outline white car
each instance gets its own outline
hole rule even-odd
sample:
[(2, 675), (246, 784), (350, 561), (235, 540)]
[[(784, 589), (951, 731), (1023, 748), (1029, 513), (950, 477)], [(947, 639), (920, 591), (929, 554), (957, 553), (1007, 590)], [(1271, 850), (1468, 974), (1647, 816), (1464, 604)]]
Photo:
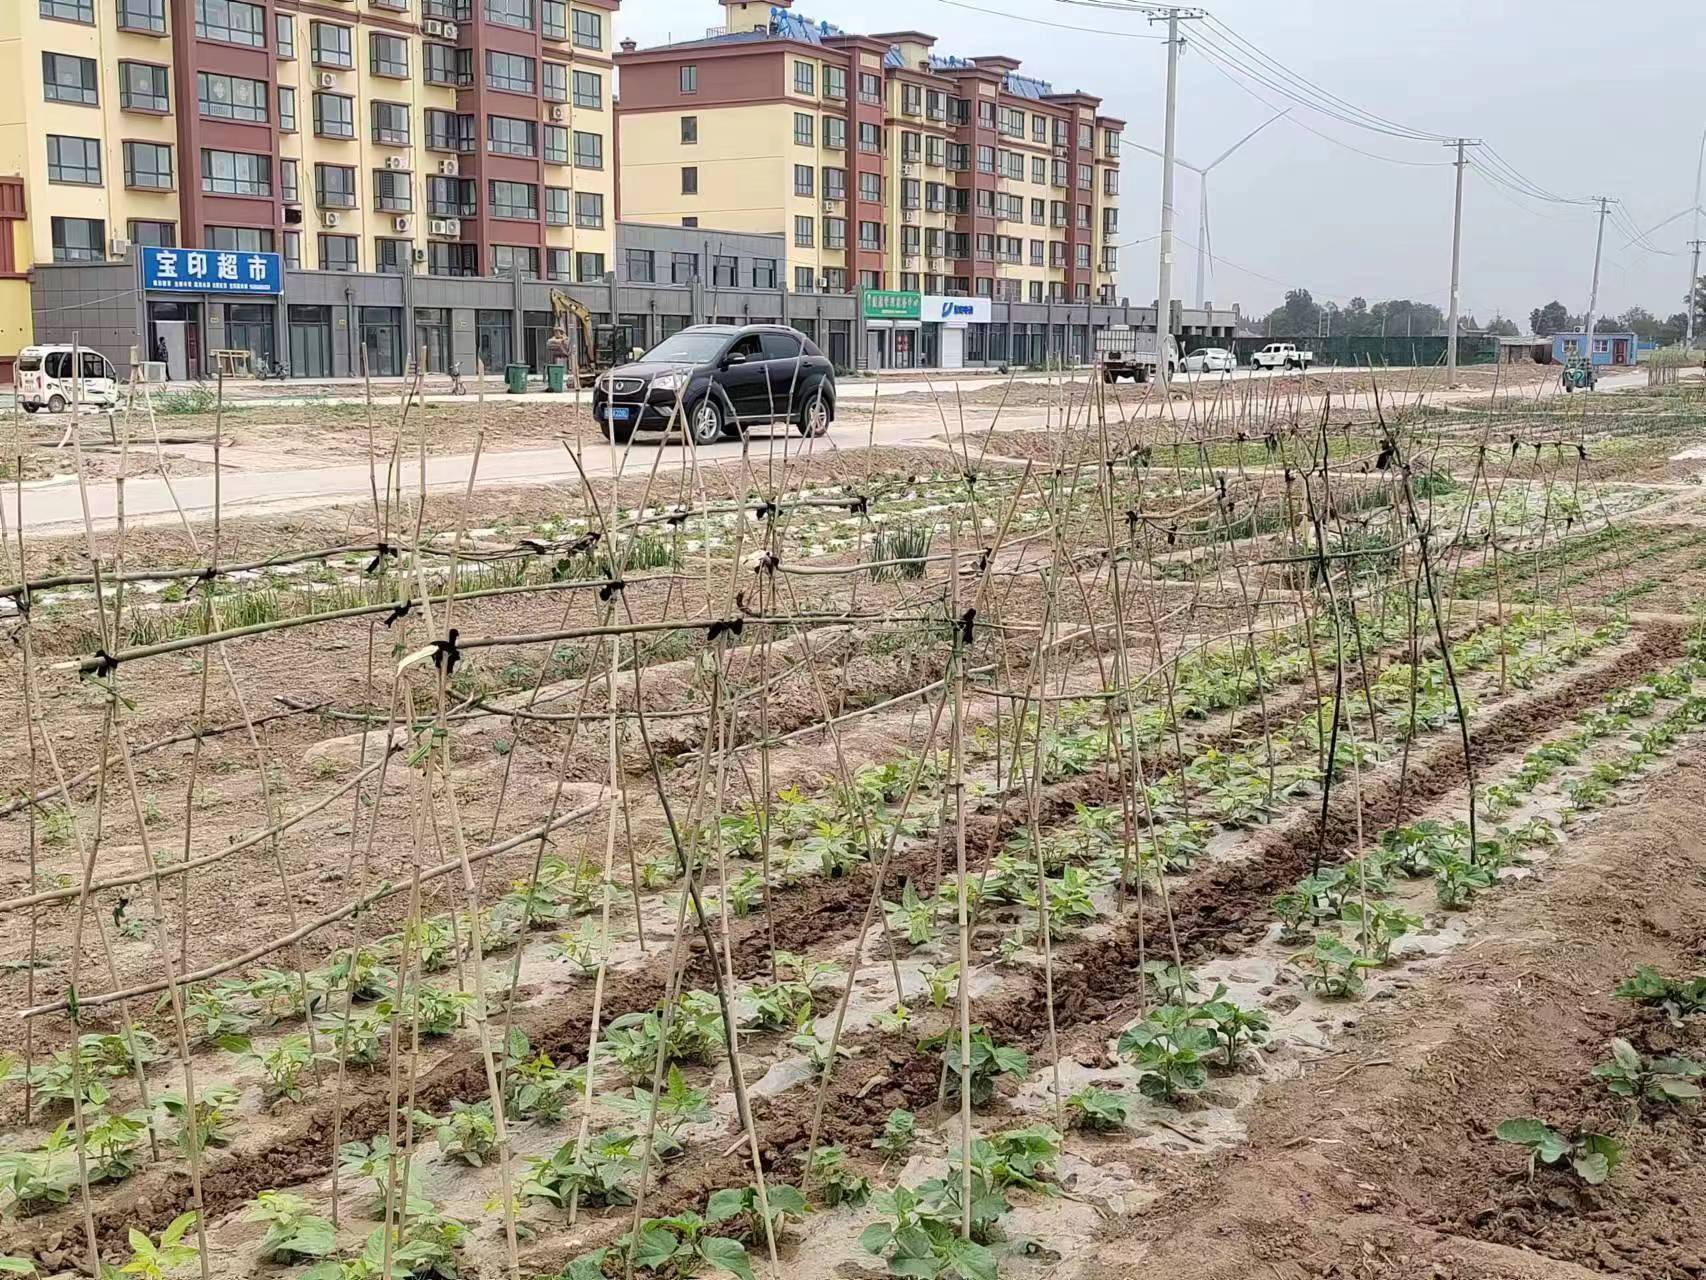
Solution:
[(1218, 348), (1202, 348), (1191, 352), (1185, 357), (1184, 368), (1187, 373), (1225, 372), (1237, 369), (1237, 359), (1231, 351)]
[(54, 413), (64, 412), (77, 398), (86, 406), (102, 409), (115, 409), (119, 401), (118, 378), (112, 366), (100, 352), (86, 347), (80, 349), (82, 364), (80, 380), (74, 377), (74, 356), (77, 352), (71, 345), (27, 346), (20, 352), (16, 362), (17, 397), (25, 411), (32, 414), (42, 410)]

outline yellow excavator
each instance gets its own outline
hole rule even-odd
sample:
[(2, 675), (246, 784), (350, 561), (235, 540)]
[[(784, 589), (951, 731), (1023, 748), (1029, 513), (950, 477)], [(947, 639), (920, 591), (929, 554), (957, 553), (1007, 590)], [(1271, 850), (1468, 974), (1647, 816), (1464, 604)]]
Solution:
[(590, 386), (601, 372), (628, 361), (630, 357), (624, 329), (614, 324), (594, 325), (591, 314), (585, 306), (562, 290), (552, 289), (550, 295), (555, 330), (567, 333), (571, 318), (574, 322), (577, 345), (575, 369), (581, 386)]

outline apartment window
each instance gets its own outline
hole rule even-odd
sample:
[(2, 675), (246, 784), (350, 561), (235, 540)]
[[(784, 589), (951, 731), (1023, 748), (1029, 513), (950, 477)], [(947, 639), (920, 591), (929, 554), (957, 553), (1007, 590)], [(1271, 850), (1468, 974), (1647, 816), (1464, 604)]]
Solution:
[(544, 189), (545, 203), (545, 223), (550, 226), (569, 226), (571, 218), (571, 193), (569, 188), (548, 186)]
[(534, 58), (492, 50), (487, 50), (485, 54), (486, 86), (492, 89), (530, 96), (534, 93), (535, 71)]
[(121, 108), (128, 110), (164, 113), (170, 110), (168, 70), (165, 66), (122, 60), (119, 64), (119, 87)]
[(919, 274), (915, 272), (901, 272), (899, 278), (899, 287), (902, 291), (919, 292), (921, 287)]
[(484, 0), (484, 13), (487, 20), (498, 25), (524, 30), (532, 30), (534, 26), (533, 7), (533, 0)]
[(99, 186), (102, 180), (100, 147), (98, 139), (53, 135), (47, 137), (47, 150), (50, 182), (66, 184)]
[(408, 104), (374, 101), (371, 105), (371, 136), (373, 141), (384, 145), (405, 146), (410, 144), (410, 121)]
[(794, 288), (797, 293), (810, 293), (815, 292), (816, 286), (813, 270), (810, 266), (799, 266), (794, 269)]
[(925, 159), (927, 164), (933, 167), (946, 167), (947, 145), (946, 140), (935, 135), (925, 138)]
[(1045, 241), (1033, 239), (1029, 241), (1029, 261), (1031, 266), (1040, 267), (1045, 264)]
[(265, 11), (262, 7), (239, 0), (196, 0), (195, 32), (197, 36), (257, 48), (265, 48)]
[(680, 121), (680, 142), (684, 145), (695, 145), (698, 141), (698, 122), (696, 116), (681, 116)]
[(1048, 118), (1040, 114), (1035, 114), (1031, 117), (1032, 133), (1033, 142), (1046, 144), (1048, 140), (1049, 126)]
[(172, 190), (174, 185), (173, 176), (172, 149), (169, 145), (127, 141), (123, 145), (125, 183), (128, 188), (165, 191)]
[(163, 35), (166, 31), (165, 0), (117, 0), (116, 10), (117, 26), (122, 30)]
[(93, 24), (94, 20), (93, 0), (39, 0), (39, 17), (89, 24)]
[(823, 277), (823, 287), (826, 292), (841, 293), (846, 291), (846, 271), (842, 268), (833, 268), (825, 267)]
[(494, 154), (504, 154), (532, 158), (536, 153), (536, 127), (532, 121), (493, 115), (488, 117), (488, 151)]
[(1031, 183), (1038, 185), (1046, 185), (1048, 180), (1048, 161), (1042, 157), (1031, 157)]
[(212, 250), (245, 253), (273, 251), (273, 231), (269, 228), (209, 226), (204, 229), (204, 247)]
[(794, 117), (794, 140), (797, 145), (813, 146), (814, 137), (813, 116), (807, 113), (795, 112)]
[(880, 104), (882, 100), (882, 83), (880, 77), (873, 73), (861, 72), (858, 77), (858, 89), (860, 100), (868, 104)]
[(605, 258), (602, 253), (592, 252), (576, 252), (576, 279), (584, 284), (602, 281), (606, 273)]
[(846, 195), (846, 177), (844, 169), (833, 167), (825, 167), (823, 171), (823, 195), (826, 200), (844, 200)]
[[(948, 111), (948, 97), (943, 91), (931, 89), (926, 92), (926, 118), (933, 121), (943, 121), (947, 119)], [(960, 123), (964, 123), (964, 100), (955, 100), (959, 104), (955, 114)]]
[(204, 72), (197, 72), (198, 105), (201, 116), (208, 118), (265, 123), (268, 118), (268, 87), (266, 82), (235, 76)]
[(838, 150), (846, 150), (846, 120), (836, 116), (825, 116), (823, 122), (823, 143), (826, 148)]
[(294, 159), (280, 159), (280, 177), (281, 199), (286, 204), (300, 204), (299, 191), (299, 162)]
[(901, 111), (903, 115), (915, 117), (923, 115), (923, 86), (903, 82), (902, 88)]
[(575, 167), (598, 170), (603, 168), (603, 140), (600, 134), (579, 131), (574, 131), (573, 136), (573, 163)]
[(127, 227), (127, 237), (135, 245), (150, 247), (176, 247), (176, 224), (168, 221), (144, 220), (130, 220)]
[(843, 250), (846, 245), (846, 219), (839, 217), (826, 217), (823, 221), (823, 247), (828, 250)]
[(1025, 114), (1022, 109), (1004, 106), (999, 109), (999, 130), (1004, 136), (1022, 137), (1025, 129)]
[(846, 73), (843, 68), (825, 65), (823, 69), (823, 91), (825, 98), (844, 102), (847, 96), (846, 83)]
[(859, 240), (860, 248), (864, 250), (879, 250), (883, 247), (882, 242), (882, 223), (874, 221), (859, 221)]
[(297, 90), (288, 86), (278, 86), (278, 111), (279, 127), (281, 132), (294, 133), (298, 131), (297, 105)]
[(683, 166), (680, 171), (681, 183), (681, 195), (696, 195), (698, 191), (698, 168), (694, 166)]
[(777, 261), (773, 259), (755, 259), (752, 268), (752, 287), (756, 289), (777, 289)]
[(604, 209), (604, 196), (600, 193), (577, 191), (575, 195), (576, 207), (576, 227), (584, 229), (601, 229), (605, 226)]
[(412, 174), (403, 171), (383, 169), (373, 171), (374, 208), (380, 212), (408, 213), (413, 211), (412, 186)]
[(423, 113), (426, 135), (426, 147), (431, 150), (466, 152), (474, 150), (474, 117), (430, 108)]
[(624, 269), (627, 280), (633, 283), (655, 283), (655, 253), (651, 250), (629, 248), (624, 251)]
[(993, 217), (995, 210), (995, 192), (980, 189), (974, 192), (977, 215), (981, 217)]
[(275, 18), (275, 35), (276, 57), (280, 60), (294, 60), (296, 56), (294, 37), (294, 19), (290, 14), (276, 13)]
[(975, 250), (977, 258), (983, 260), (993, 259), (994, 253), (994, 235), (986, 233), (980, 233), (975, 236)]
[(212, 194), (246, 196), (271, 196), (271, 164), (269, 156), (203, 148), (201, 155), (201, 179), (203, 192)]
[(996, 105), (992, 102), (985, 100), (978, 102), (977, 107), (978, 124), (980, 128), (989, 129), (995, 128), (996, 122)]
[(685, 228), (697, 228), (699, 224), (699, 219), (695, 216), (686, 216), (681, 219), (681, 225)]
[(573, 102), (576, 108), (590, 110), (603, 110), (602, 77), (595, 72), (576, 70), (573, 74)]
[(882, 183), (882, 178), (880, 174), (867, 172), (861, 172), (859, 176), (859, 200), (870, 202), (881, 202), (883, 198)]
[(568, 80), (568, 67), (563, 64), (544, 62), (541, 67), (541, 96), (544, 101), (562, 103), (569, 100)]
[(1078, 165), (1077, 170), (1077, 185), (1080, 190), (1093, 190), (1093, 173), (1091, 165)]
[(314, 128), (316, 135), (331, 138), (353, 139), (356, 135), (354, 120), (354, 99), (348, 96), (317, 91), (313, 96), (313, 108)]
[(488, 184), (489, 212), (492, 217), (536, 221), (538, 217), (537, 188), (534, 184), (502, 180), (491, 180)]
[(319, 258), (319, 270), (354, 273), (358, 270), (358, 241), (355, 236), (323, 234), (318, 236)]
[(370, 34), (370, 66), (373, 74), (391, 78), (405, 79), (409, 78), (408, 43), (405, 38), (380, 32)]
[(922, 143), (922, 135), (915, 131), (903, 130), (900, 135), (901, 145), (901, 159), (903, 163), (914, 163), (920, 158)]
[(567, 0), (542, 0), (541, 13), (542, 34), (546, 39), (561, 40), (568, 40), (568, 7)]
[(546, 163), (564, 165), (570, 164), (569, 143), (569, 132), (566, 127), (546, 125), (543, 130), (543, 157)]
[(1077, 225), (1080, 229), (1089, 230), (1092, 226), (1092, 216), (1091, 206), (1080, 203), (1077, 207)]
[(302, 233), (298, 231), (285, 231), (284, 236), (284, 264), (287, 269), (294, 270), (301, 270), (303, 265), (302, 260)]
[(797, 247), (812, 247), (814, 242), (815, 224), (813, 217), (798, 214), (794, 219), (794, 242)]
[(404, 274), (413, 246), (411, 240), (390, 238), (375, 238), (375, 269), (381, 273)]
[(694, 63), (681, 66), (679, 73), (679, 91), (683, 94), (693, 94), (697, 92), (697, 67)]
[(105, 257), (104, 221), (96, 219), (53, 217), (51, 221), (53, 260), (57, 262), (100, 261)]
[(860, 151), (876, 154), (881, 152), (881, 129), (879, 125), (867, 122), (858, 124), (858, 139)]
[(1088, 271), (1091, 265), (1091, 247), (1086, 244), (1077, 244), (1075, 248), (1075, 260), (1077, 268)]
[(915, 210), (921, 208), (922, 185), (918, 179), (908, 178), (903, 178), (901, 185), (901, 208)]
[(429, 274), (436, 276), (454, 276), (463, 277), (475, 275), (477, 271), (476, 246), (471, 244), (432, 242), (427, 245)]
[(808, 61), (795, 60), (794, 65), (794, 88), (795, 92), (806, 95), (815, 95), (815, 64)]
[(569, 249), (548, 248), (546, 252), (547, 280), (569, 283), (573, 278), (572, 269), (573, 255)]
[(673, 252), (671, 256), (671, 284), (684, 285), (691, 283), (698, 276), (699, 264), (698, 255), (694, 253)]
[(809, 198), (814, 195), (814, 170), (812, 166), (796, 164), (794, 168), (794, 195)]
[(435, 85), (454, 86), (459, 83), (457, 49), (452, 46), (427, 41), (423, 49), (423, 77), (426, 83)]
[(45, 52), (41, 54), (44, 97), (46, 100), (83, 105), (98, 105), (98, 78), (97, 65), (94, 60), (60, 53)]
[(579, 47), (595, 50), (603, 50), (603, 23), (601, 14), (577, 9), (573, 11), (573, 43)]
[(991, 174), (995, 173), (995, 151), (993, 147), (981, 145), (976, 148), (976, 157), (978, 172)]
[(356, 172), (353, 166), (345, 166), (316, 163), (315, 170), (316, 202), (322, 208), (356, 208)]
[(1115, 169), (1105, 169), (1104, 174), (1104, 185), (1103, 189), (1104, 195), (1113, 196), (1118, 195), (1119, 185), (1119, 171)]
[(476, 192), (474, 179), (445, 176), (429, 175), (427, 181), (427, 207), (429, 215), (441, 217), (473, 217), (476, 212)]
[(314, 21), (310, 23), (312, 61), (317, 65), (348, 69), (354, 67), (351, 29), (334, 23)]

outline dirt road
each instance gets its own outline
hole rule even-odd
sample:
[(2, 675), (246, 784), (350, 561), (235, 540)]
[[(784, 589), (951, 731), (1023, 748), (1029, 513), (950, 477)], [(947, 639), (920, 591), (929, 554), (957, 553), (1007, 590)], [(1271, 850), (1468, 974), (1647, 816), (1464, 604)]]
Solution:
[[(825, 439), (804, 443), (796, 434), (754, 432), (747, 442), (727, 441), (696, 450), (700, 462), (729, 461), (747, 448), (759, 456), (883, 446), (916, 447), (981, 436), (993, 411), (983, 407), (957, 421), (952, 402), (939, 402), (926, 394), (888, 407), (873, 419), (863, 404), (848, 405)], [(223, 455), (217, 485), (219, 506), (228, 515), (279, 514), (367, 500), (374, 480), (366, 461), (301, 468), (267, 451), (230, 449)], [(75, 474), (59, 474), (50, 479), (25, 483), (21, 493), (8, 486), (0, 496), (9, 523), (22, 519), (25, 532), (38, 536), (72, 533), (88, 519), (99, 529), (113, 525), (119, 506), (119, 486), (109, 479), (79, 486)], [(126, 522), (138, 526), (176, 520), (179, 506), (192, 519), (210, 518), (215, 503), (215, 476), (207, 474), (133, 477), (122, 486)], [(475, 483), (481, 489), (576, 483), (576, 466), (559, 442), (541, 443), (539, 447), (487, 452), (480, 458)], [(640, 439), (625, 451), (589, 448), (582, 459), (589, 475), (641, 476), (655, 467), (672, 472), (690, 466), (689, 449)], [(453, 492), (466, 488), (474, 460), (470, 452), (428, 456), (425, 481), (429, 492)], [(1003, 430), (1046, 430), (1060, 421), (1057, 411), (1007, 409), (1000, 418)], [(1122, 393), (1125, 413), (1158, 416), (1170, 409), (1166, 401)], [(1604, 391), (1644, 386), (1647, 374), (1638, 371), (1601, 378)], [(1485, 388), (1429, 392), (1429, 403), (1439, 404), (1485, 396)], [(884, 384), (882, 397), (931, 392), (929, 385)], [(1302, 413), (1321, 408), (1323, 397), (1308, 395), (1298, 405)], [(413, 489), (419, 475), (411, 461), (403, 483)], [(1000, 379), (960, 388), (961, 392), (1003, 385)], [(1346, 404), (1343, 392), (1332, 403)]]

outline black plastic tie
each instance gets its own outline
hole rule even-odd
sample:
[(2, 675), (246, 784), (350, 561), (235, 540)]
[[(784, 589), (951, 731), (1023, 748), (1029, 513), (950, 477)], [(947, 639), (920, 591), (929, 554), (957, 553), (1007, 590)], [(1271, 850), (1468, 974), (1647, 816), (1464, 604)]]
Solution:
[(450, 628), (445, 639), (433, 641), (433, 663), (436, 668), (440, 669), (447, 678), (453, 674), (455, 666), (460, 659), (461, 653), (457, 645), (459, 633), (458, 629)]
[(974, 608), (968, 608), (961, 615), (956, 624), (960, 642), (964, 647), (969, 647), (973, 644), (975, 629), (975, 621), (978, 611)]
[(399, 555), (397, 549), (391, 546), (388, 542), (381, 540), (376, 546), (374, 555), (363, 571), (370, 575), (376, 572), (386, 557), (395, 558)]
[(397, 621), (407, 616), (412, 610), (413, 604), (412, 600), (404, 600), (393, 608), (383, 621), (383, 625), (388, 629)]
[(93, 656), (96, 660), (96, 665), (92, 674), (102, 677), (110, 675), (118, 667), (118, 660), (107, 652), (104, 648), (98, 648)]
[(725, 635), (738, 638), (744, 631), (744, 617), (737, 616), (733, 618), (716, 621), (710, 624), (707, 633), (707, 643), (714, 643)]
[(626, 581), (619, 579), (613, 579), (600, 586), (598, 592), (599, 599), (603, 602), (607, 603), (618, 593), (625, 589)]

